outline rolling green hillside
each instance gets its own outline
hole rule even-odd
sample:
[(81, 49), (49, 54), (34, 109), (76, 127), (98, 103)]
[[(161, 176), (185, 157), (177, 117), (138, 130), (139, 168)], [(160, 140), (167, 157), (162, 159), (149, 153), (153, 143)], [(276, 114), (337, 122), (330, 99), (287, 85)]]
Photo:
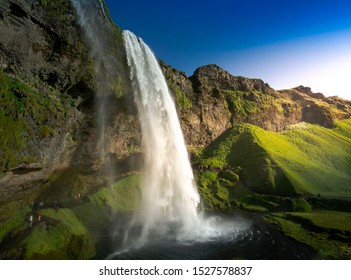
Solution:
[(351, 118), (338, 122), (334, 128), (329, 129), (316, 125), (301, 123), (291, 126), (286, 130), (279, 133), (266, 131), (256, 126), (245, 124), (238, 125), (226, 131), (206, 148), (195, 158), (193, 163), (196, 170), (197, 180), (204, 207), (211, 209), (219, 209), (223, 210), (238, 209), (259, 213), (266, 222), (276, 225), (283, 234), (315, 250), (317, 259), (350, 259), (349, 243), (350, 239), (350, 222), (351, 200)]
[(288, 195), (303, 194), (318, 194), (332, 196), (351, 196), (351, 119), (338, 122), (336, 127), (332, 129), (323, 128), (317, 125), (302, 123), (290, 127), (286, 131), (279, 133), (267, 131), (253, 125), (243, 124), (227, 130), (202, 152), (195, 162), (195, 166), (202, 170), (220, 172), (219, 175), (229, 172), (236, 173), (239, 177), (244, 186), (255, 192), (266, 194)]

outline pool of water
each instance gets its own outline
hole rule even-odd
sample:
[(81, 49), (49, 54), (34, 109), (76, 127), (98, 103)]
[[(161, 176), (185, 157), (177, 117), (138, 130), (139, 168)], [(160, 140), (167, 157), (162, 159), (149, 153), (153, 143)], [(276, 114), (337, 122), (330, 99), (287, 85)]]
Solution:
[(128, 221), (132, 218), (127, 216), (119, 216), (115, 217), (113, 225), (102, 235), (97, 250), (97, 259), (143, 260), (150, 260), (175, 259), (179, 260), (190, 259), (198, 260), (205, 259), (247, 259), (251, 260), (268, 259), (274, 260), (283, 259), (313, 259), (315, 255), (315, 251), (308, 247), (294, 241), (282, 235), (277, 227), (266, 223), (258, 216), (247, 215), (242, 213), (224, 215), (222, 214), (211, 218), (220, 218), (220, 222), (214, 224), (214, 229), (202, 232), (196, 232), (187, 236), (181, 235), (171, 232), (160, 234), (156, 231), (150, 233), (148, 241), (142, 245), (138, 246), (134, 246), (132, 237), (127, 247), (123, 242), (126, 233), (125, 230), (128, 226)]

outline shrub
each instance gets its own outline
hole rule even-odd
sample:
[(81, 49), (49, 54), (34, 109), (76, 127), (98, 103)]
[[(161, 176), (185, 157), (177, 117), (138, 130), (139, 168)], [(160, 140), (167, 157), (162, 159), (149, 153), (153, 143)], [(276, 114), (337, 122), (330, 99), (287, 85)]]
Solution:
[(312, 211), (312, 207), (305, 199), (299, 198), (297, 199), (291, 199), (290, 201), (292, 209), (295, 212), (308, 212)]

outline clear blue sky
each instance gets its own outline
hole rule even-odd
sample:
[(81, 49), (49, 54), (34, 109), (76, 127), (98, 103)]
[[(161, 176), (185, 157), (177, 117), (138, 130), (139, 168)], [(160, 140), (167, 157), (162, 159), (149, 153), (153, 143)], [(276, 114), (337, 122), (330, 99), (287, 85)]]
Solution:
[(262, 79), (276, 89), (289, 88), (302, 84), (311, 87), (314, 92), (320, 91), (327, 95), (337, 95), (351, 99), (351, 87), (349, 81), (351, 77), (351, 0), (291, 0), (287, 1), (281, 0), (262, 1), (254, 0), (220, 0), (214, 1), (204, 0), (200, 1), (188, 0), (169, 1), (163, 0), (131, 0), (127, 1), (105, 0), (115, 23), (123, 29), (130, 30), (143, 39), (160, 59), (190, 75), (197, 67), (212, 63), (217, 64), (234, 75), (238, 75)]

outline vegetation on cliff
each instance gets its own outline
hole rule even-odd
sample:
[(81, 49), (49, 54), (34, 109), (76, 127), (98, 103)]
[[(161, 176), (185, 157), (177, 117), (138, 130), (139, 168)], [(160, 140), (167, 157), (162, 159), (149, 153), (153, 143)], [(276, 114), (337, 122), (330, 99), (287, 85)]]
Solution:
[(23, 163), (28, 164), (38, 161), (38, 156), (37, 146), (43, 147), (50, 143), (50, 139), (57, 133), (59, 133), (61, 127), (65, 126), (64, 121), (65, 118), (70, 118), (72, 113), (69, 109), (73, 102), (69, 95), (63, 96), (58, 92), (49, 95), (39, 91), (23, 82), (11, 77), (0, 71), (0, 120), (1, 124), (0, 129), (0, 172), (8, 170), (17, 166)]

